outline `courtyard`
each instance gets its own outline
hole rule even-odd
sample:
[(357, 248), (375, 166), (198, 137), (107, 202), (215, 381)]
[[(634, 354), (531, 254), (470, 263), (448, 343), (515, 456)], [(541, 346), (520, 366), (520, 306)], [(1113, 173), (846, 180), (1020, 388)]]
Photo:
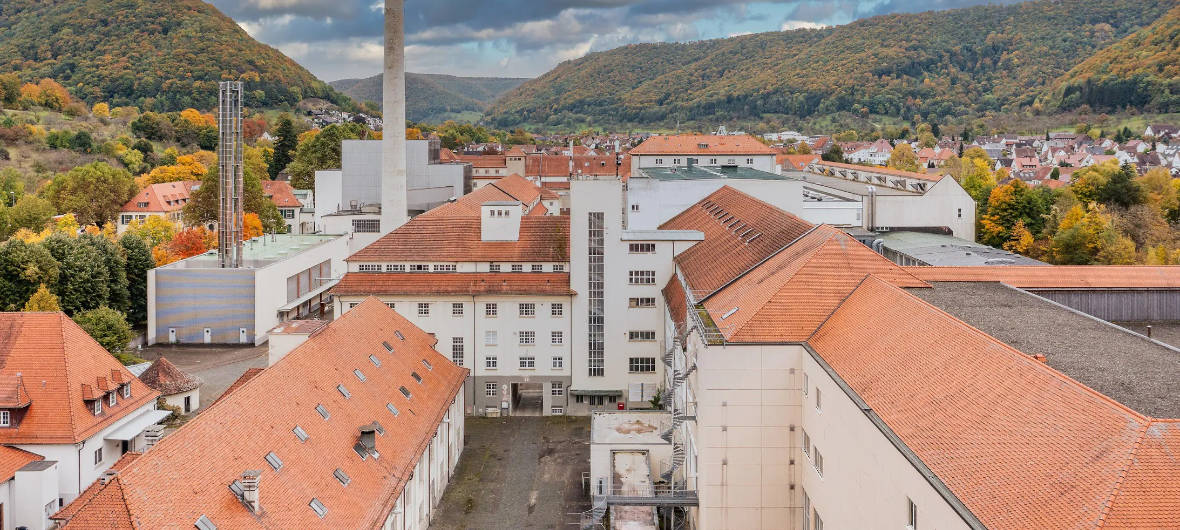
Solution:
[(214, 401), (249, 368), (266, 368), (268, 346), (216, 345), (205, 346), (156, 344), (135, 353), (149, 362), (163, 356), (181, 370), (198, 377), (203, 381), (200, 391), (200, 411)]
[(589, 440), (590, 418), (569, 416), (485, 418), (468, 416), (466, 420), (466, 447), (455, 473), (437, 509), (431, 529), (554, 529), (575, 528), (570, 525), (579, 521), (578, 515), (591, 507), (582, 483), (582, 473), (589, 470)]

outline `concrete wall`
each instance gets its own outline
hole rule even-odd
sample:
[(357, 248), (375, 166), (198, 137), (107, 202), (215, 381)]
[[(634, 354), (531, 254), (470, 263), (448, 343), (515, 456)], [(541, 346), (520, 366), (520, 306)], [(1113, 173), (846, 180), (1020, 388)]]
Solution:
[[(255, 322), (256, 293), (254, 281), (255, 271), (250, 269), (188, 269), (159, 268), (148, 271), (148, 344), (168, 343), (170, 328), (175, 328), (178, 343), (204, 343), (204, 328), (211, 328), (213, 343), (239, 343), (239, 328), (246, 328), (249, 341), (256, 333)], [(284, 285), (279, 294), (286, 294)]]
[(1107, 321), (1132, 322), (1180, 320), (1180, 290), (1146, 290), (1091, 289), (1077, 290), (1062, 289), (1048, 290), (1029, 290), (1035, 294), (1082, 312)]
[[(291, 257), (271, 264), (256, 271), (253, 293), (254, 304), (253, 325), (247, 339), (257, 346), (267, 340), (267, 332), (279, 323), (278, 309), (288, 303), (287, 279), (325, 261), (330, 262), (331, 273), (324, 277), (334, 277), (341, 276), (346, 268), (344, 260), (349, 254), (349, 237), (341, 236), (308, 248)], [(234, 336), (230, 342), (237, 342), (237, 329)]]
[[(687, 166), (687, 159), (691, 157), (696, 160), (693, 165), (706, 166), (735, 165), (773, 173), (776, 165), (775, 155), (639, 155), (631, 157), (632, 165), (632, 175), (637, 173), (636, 169), (651, 167), (680, 167)], [(752, 163), (747, 161), (753, 159)], [(717, 162), (713, 163), (714, 158)]]
[(654, 229), (723, 186), (727, 185), (791, 213), (803, 215), (802, 181), (785, 179), (781, 180), (727, 179), (695, 180), (663, 180), (633, 176), (627, 182), (627, 228), (631, 230), (645, 230)]
[(316, 200), (315, 205), (314, 224), (317, 230), (321, 230), (325, 233), (345, 233), (325, 230), (322, 225), (324, 215), (349, 207), (347, 203), (343, 202), (343, 193), (342, 183), (343, 173), (339, 170), (326, 170), (315, 172), (315, 186), (314, 195)]
[[(340, 203), (342, 208), (348, 209), (353, 200), (360, 205), (380, 203), (382, 154), (382, 140), (343, 140), (342, 145), (342, 168), (343, 177), (341, 182)], [(329, 211), (333, 211), (332, 205), (321, 202)], [(321, 195), (317, 189), (317, 196)]]
[[(24, 527), (28, 530), (45, 530), (52, 526), (48, 517), (59, 509), (57, 478), (59, 465), (55, 463), (43, 469), (18, 470), (11, 482), (13, 501), (11, 510), (14, 526)], [(10, 523), (6, 516), (5, 521), (7, 527)]]
[[(192, 390), (172, 395), (164, 396), (165, 402), (169, 405), (177, 407), (184, 413), (190, 413), (195, 411), (200, 407), (199, 394), (199, 387)], [(185, 397), (189, 398), (190, 405), (188, 409), (185, 408)]]
[(975, 241), (975, 220), (976, 206), (974, 201), (953, 178), (948, 176), (934, 184), (922, 195), (897, 196), (893, 195), (881, 195), (876, 197), (877, 205), (875, 217), (875, 227), (916, 227), (945, 226), (951, 228), (954, 236), (971, 241)]
[(809, 201), (803, 202), (803, 210), (797, 215), (807, 221), (816, 224), (827, 224), (835, 226), (863, 226), (862, 203), (857, 199), (856, 201)]

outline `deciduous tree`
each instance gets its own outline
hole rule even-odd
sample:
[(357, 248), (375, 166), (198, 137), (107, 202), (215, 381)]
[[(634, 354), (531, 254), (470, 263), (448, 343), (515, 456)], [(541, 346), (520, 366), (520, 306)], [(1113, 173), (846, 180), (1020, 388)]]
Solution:
[(46, 188), (43, 193), (59, 212), (73, 212), (81, 224), (102, 224), (115, 218), (123, 205), (135, 195), (138, 191), (132, 176), (125, 170), (114, 168), (103, 162), (96, 162), (88, 165), (77, 167), (66, 173), (57, 175)]
[(110, 352), (115, 353), (122, 352), (128, 345), (133, 336), (131, 327), (123, 313), (111, 308), (103, 306), (74, 315), (73, 320), (97, 342)]
[(41, 284), (25, 304), (22, 309), (23, 312), (55, 312), (61, 310), (58, 298), (48, 290), (45, 284)]

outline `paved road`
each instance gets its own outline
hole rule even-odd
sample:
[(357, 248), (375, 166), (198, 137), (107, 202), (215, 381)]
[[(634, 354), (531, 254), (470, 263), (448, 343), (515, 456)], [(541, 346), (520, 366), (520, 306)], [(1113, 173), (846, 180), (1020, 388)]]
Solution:
[(200, 389), (200, 405), (202, 409), (214, 401), (249, 368), (265, 368), (267, 361), (267, 345), (253, 347), (169, 345), (156, 345), (143, 350), (140, 356), (151, 361), (163, 356), (183, 371), (200, 377), (204, 383)]
[(430, 528), (437, 529), (538, 529), (555, 530), (572, 528), (568, 523), (577, 521), (575, 514), (589, 508), (589, 502), (582, 489), (581, 474), (589, 469), (589, 417), (552, 417), (466, 418), (467, 444), (455, 475), (444, 495)]

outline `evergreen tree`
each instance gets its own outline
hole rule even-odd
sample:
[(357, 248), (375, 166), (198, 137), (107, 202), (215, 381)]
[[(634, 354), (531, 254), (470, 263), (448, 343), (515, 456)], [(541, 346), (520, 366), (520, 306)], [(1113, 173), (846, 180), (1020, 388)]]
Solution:
[(41, 284), (37, 290), (29, 299), (24, 306), (22, 312), (55, 312), (61, 310), (58, 298), (49, 291), (45, 284)]
[(298, 146), (298, 140), (293, 121), (289, 115), (283, 114), (279, 119), (276, 130), (276, 138), (273, 157), (268, 167), (269, 176), (273, 180), (282, 172), (293, 159), (296, 150)]
[(123, 351), (128, 345), (133, 336), (131, 328), (122, 312), (103, 306), (73, 315), (73, 320), (97, 342), (110, 352), (114, 353)]
[(829, 150), (821, 155), (821, 159), (825, 161), (840, 163), (844, 163), (845, 161), (842, 149), (838, 143), (834, 143)]
[(94, 247), (61, 233), (55, 233), (47, 238), (42, 244), (61, 265), (61, 272), (54, 292), (59, 297), (62, 308), (67, 314), (72, 315), (104, 305), (110, 296), (110, 283), (109, 272), (105, 265), (103, 254)]
[(936, 123), (931, 123), (930, 132), (936, 139), (941, 140), (941, 134), (939, 125)]
[(79, 243), (91, 246), (101, 253), (104, 265), (107, 270), (109, 281), (109, 295), (104, 304), (109, 307), (126, 313), (130, 305), (129, 280), (127, 273), (128, 262), (120, 245), (100, 235), (82, 234), (79, 238)]
[(1134, 166), (1127, 164), (1123, 164), (1098, 191), (1098, 200), (1109, 205), (1116, 205), (1125, 208), (1143, 202), (1143, 194), (1140, 186), (1135, 180), (1138, 176)]
[(1060, 171), (1058, 167), (1054, 167), (1049, 175), (1052, 180), (1059, 180), (1060, 178)]
[(40, 285), (55, 286), (59, 277), (61, 266), (48, 250), (40, 245), (27, 243), (18, 239), (11, 239), (0, 245), (0, 311), (18, 311)]
[(147, 277), (147, 272), (155, 266), (150, 249), (143, 239), (133, 234), (124, 234), (119, 241), (126, 257), (126, 275), (128, 284), (129, 302), (127, 317), (130, 323), (138, 324), (146, 321), (146, 315), (147, 291), (146, 287)]

